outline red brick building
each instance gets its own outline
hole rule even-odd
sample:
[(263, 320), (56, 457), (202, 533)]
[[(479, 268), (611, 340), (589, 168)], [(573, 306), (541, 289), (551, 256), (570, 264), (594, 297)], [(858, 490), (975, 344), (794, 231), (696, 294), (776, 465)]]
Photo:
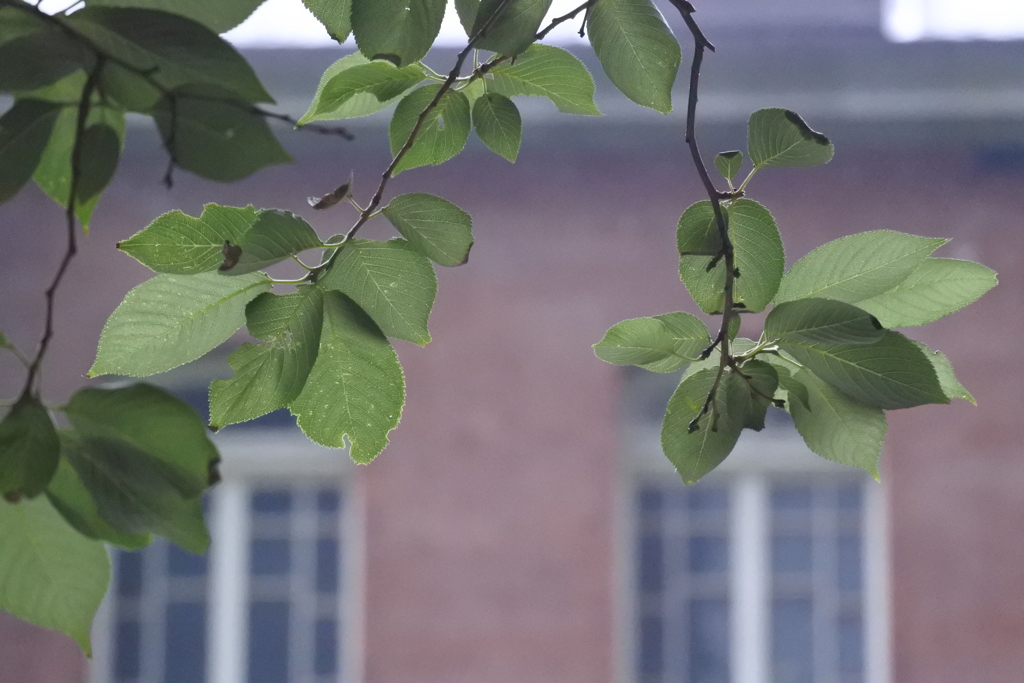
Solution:
[[(1024, 291), (1024, 49), (1020, 42), (888, 44), (879, 35), (877, 3), (852, 2), (798, 12), (804, 23), (739, 21), (708, 11), (707, 30), (720, 49), (707, 58), (697, 133), (706, 154), (744, 146), (744, 118), (762, 105), (793, 108), (836, 143), (836, 159), (824, 168), (764, 171), (753, 181), (750, 195), (773, 210), (792, 262), (823, 242), (851, 233), (882, 228), (954, 239), (938, 255), (975, 259), (999, 271), (1002, 284), (972, 307), (911, 334), (948, 355), (980, 407), (962, 402), (891, 413), (880, 486), (812, 459), (781, 422), (775, 435), (745, 437), (721, 473), (686, 491), (650, 444), (666, 386), (596, 360), (590, 348), (611, 324), (626, 318), (694, 308), (678, 278), (673, 234), (678, 215), (702, 193), (683, 145), (681, 113), (663, 117), (633, 107), (598, 76), (600, 119), (572, 118), (536, 102), (524, 104), (525, 144), (515, 167), (474, 144), (446, 166), (406, 172), (388, 191), (434, 191), (472, 213), (477, 241), (468, 265), (442, 271), (428, 348), (397, 343), (409, 384), (408, 405), (388, 449), (369, 467), (348, 467), (345, 455), (314, 448), (278, 420), (223, 432), (225, 483), (210, 501), (215, 550), (202, 562), (159, 545), (145, 560), (117, 558), (115, 598), (97, 620), (95, 681), (344, 681), (350, 683), (597, 683), (657, 681), (861, 681), (865, 683), (1002, 683), (1024, 679), (1024, 429), (1013, 341), (1024, 336), (1019, 304)], [(173, 191), (161, 187), (162, 162), (152, 130), (132, 126), (122, 168), (101, 204), (59, 298), (57, 334), (44, 379), (48, 400), (61, 401), (84, 381), (103, 322), (128, 289), (149, 276), (145, 268), (114, 251), (114, 244), (174, 207), (196, 215), (204, 202), (284, 208), (304, 215), (326, 236), (352, 218), (342, 209), (314, 216), (305, 201), (355, 170), (357, 196), (366, 195), (388, 161), (383, 119), (353, 121), (355, 143), (282, 132), (297, 161), (225, 187), (180, 174)], [(64, 246), (60, 211), (34, 188), (0, 209), (0, 329), (27, 348), (41, 329), (43, 292)], [(86, 663), (70, 640), (0, 616), (0, 683), (66, 683), (89, 680)], [(284, 107), (300, 112), (322, 69), (339, 55), (319, 51), (253, 54)], [(163, 380), (190, 398), (227, 365), (222, 356)], [(17, 365), (0, 356), (0, 387), (7, 396), (19, 380)], [(443, 52), (429, 59), (436, 69), (451, 61)]]

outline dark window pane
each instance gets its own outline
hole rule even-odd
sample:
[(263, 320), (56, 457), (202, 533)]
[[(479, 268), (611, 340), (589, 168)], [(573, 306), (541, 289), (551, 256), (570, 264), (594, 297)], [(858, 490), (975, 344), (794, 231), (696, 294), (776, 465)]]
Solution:
[(166, 646), (164, 664), (165, 675), (163, 683), (201, 683), (205, 678), (206, 611), (203, 603), (172, 603), (167, 606), (166, 619)]
[(810, 508), (812, 500), (812, 494), (810, 486), (777, 486), (773, 488), (771, 495), (771, 504), (773, 509), (781, 511), (804, 511)]
[(172, 576), (201, 576), (205, 575), (206, 569), (206, 555), (198, 555), (185, 551), (174, 545), (168, 545), (168, 573)]
[(645, 617), (640, 620), (639, 629), (639, 649), (638, 664), (641, 674), (648, 675), (659, 675), (663, 669), (663, 639), (661, 618), (655, 617)]
[(838, 586), (840, 590), (858, 591), (861, 587), (861, 545), (859, 536), (841, 536), (838, 540)]
[(861, 506), (861, 487), (855, 484), (841, 485), (837, 492), (837, 504), (840, 509), (849, 510), (859, 510)]
[(644, 592), (660, 591), (662, 587), (662, 567), (663, 545), (662, 538), (658, 535), (645, 535), (640, 538), (640, 552), (638, 574), (640, 590)]
[(839, 624), (839, 669), (843, 676), (844, 681), (859, 680), (860, 676), (853, 676), (857, 674), (861, 674), (863, 670), (863, 634), (861, 617), (857, 616), (847, 616), (840, 619)]
[(772, 627), (773, 683), (813, 683), (813, 642), (811, 601), (806, 599), (775, 599), (772, 606)]
[(646, 487), (641, 489), (638, 495), (638, 505), (641, 512), (660, 512), (662, 507), (663, 499), (662, 492), (656, 488), (650, 487)]
[(142, 552), (136, 552), (118, 551), (117, 556), (117, 594), (123, 597), (135, 597), (141, 594), (143, 580), (142, 561), (143, 557)]
[(254, 539), (251, 544), (251, 572), (255, 575), (280, 575), (287, 574), (290, 566), (289, 549), (289, 541), (285, 539)]
[(688, 544), (689, 548), (689, 568), (692, 573), (724, 572), (728, 570), (728, 544), (726, 539), (722, 537), (691, 537)]
[(321, 490), (317, 496), (317, 507), (320, 512), (337, 512), (340, 507), (340, 496), (337, 491), (327, 490)]
[(729, 625), (728, 602), (724, 600), (693, 600), (690, 604), (690, 636), (689, 653), (690, 681), (697, 683), (729, 683)]
[(336, 622), (322, 619), (315, 624), (315, 651), (314, 672), (318, 675), (327, 675), (335, 673), (337, 668), (337, 633)]
[(118, 683), (134, 681), (140, 676), (140, 655), (141, 633), (140, 625), (136, 622), (119, 622), (116, 628), (114, 663), (115, 678)]
[(267, 490), (254, 493), (252, 497), (252, 510), (257, 513), (276, 514), (286, 513), (290, 511), (292, 503), (290, 491), (285, 490)]
[(726, 510), (728, 506), (728, 491), (723, 488), (714, 487), (708, 488), (701, 488), (700, 487), (689, 490), (689, 509), (693, 511), (706, 512), (721, 512)]
[(287, 683), (288, 675), (288, 629), (289, 607), (287, 603), (263, 603), (257, 602), (250, 605), (248, 656), (248, 683)]
[(772, 572), (777, 573), (807, 573), (811, 571), (812, 559), (812, 543), (810, 537), (775, 536), (772, 540)]
[(337, 591), (338, 577), (338, 544), (336, 540), (322, 539), (317, 542), (316, 588), (318, 592), (331, 593)]

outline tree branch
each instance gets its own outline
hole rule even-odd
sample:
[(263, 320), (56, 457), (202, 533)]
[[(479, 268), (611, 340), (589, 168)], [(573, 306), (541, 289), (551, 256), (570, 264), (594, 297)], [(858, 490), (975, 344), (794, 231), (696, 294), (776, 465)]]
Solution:
[(27, 377), (22, 394), (22, 399), (40, 391), (40, 373), (42, 362), (53, 335), (55, 296), (71, 261), (77, 253), (76, 226), (76, 203), (81, 173), (81, 164), (82, 144), (91, 107), (91, 100), (105, 62), (103, 57), (99, 56), (93, 69), (89, 74), (78, 105), (75, 135), (71, 158), (71, 174), (66, 212), (67, 240), (67, 247), (51, 285), (45, 292), (46, 306), (44, 332), (37, 351), (28, 369)]
[(721, 194), (715, 186), (702, 159), (695, 135), (695, 124), (700, 70), (705, 50), (714, 51), (714, 46), (706, 37), (692, 16), (696, 10), (688, 0), (670, 0), (680, 13), (692, 35), (694, 43), (694, 51), (690, 72), (685, 140), (690, 150), (693, 161), (712, 206), (721, 243), (720, 252), (711, 263), (717, 265), (718, 260), (724, 262), (725, 271), (724, 296), (721, 327), (714, 341), (701, 355), (702, 359), (709, 357), (716, 347), (720, 349), (721, 356), (717, 375), (702, 409), (689, 425), (689, 432), (697, 431), (701, 419), (713, 409), (714, 401), (726, 369), (731, 365), (728, 328), (734, 309), (734, 284), (736, 275), (734, 247), (729, 236), (726, 219), (720, 201)]

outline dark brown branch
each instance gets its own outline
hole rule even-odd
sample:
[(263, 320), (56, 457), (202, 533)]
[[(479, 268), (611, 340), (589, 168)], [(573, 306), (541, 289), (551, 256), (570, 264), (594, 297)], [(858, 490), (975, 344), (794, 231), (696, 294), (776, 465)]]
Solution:
[(734, 307), (734, 285), (736, 273), (734, 248), (729, 235), (726, 221), (720, 201), (722, 194), (715, 186), (702, 159), (695, 135), (695, 124), (700, 70), (705, 50), (715, 51), (714, 45), (709, 41), (692, 16), (696, 10), (688, 0), (669, 0), (679, 11), (693, 37), (694, 51), (690, 72), (685, 140), (690, 150), (694, 164), (712, 206), (721, 243), (719, 254), (715, 258), (715, 264), (722, 260), (725, 270), (724, 296), (721, 327), (712, 344), (701, 354), (701, 358), (708, 358), (716, 347), (720, 349), (721, 357), (716, 378), (701, 410), (689, 425), (689, 431), (696, 431), (702, 418), (712, 410), (715, 398), (725, 372), (732, 362), (730, 354), (728, 329)]
[(53, 335), (55, 296), (71, 261), (77, 253), (76, 224), (76, 201), (81, 178), (81, 164), (82, 144), (91, 107), (92, 97), (96, 90), (97, 82), (104, 65), (104, 59), (100, 55), (86, 82), (78, 106), (75, 135), (71, 158), (71, 173), (66, 211), (67, 247), (51, 285), (45, 292), (46, 306), (44, 332), (35, 355), (29, 367), (25, 384), (22, 394), (22, 399), (40, 392), (39, 382), (41, 365)]

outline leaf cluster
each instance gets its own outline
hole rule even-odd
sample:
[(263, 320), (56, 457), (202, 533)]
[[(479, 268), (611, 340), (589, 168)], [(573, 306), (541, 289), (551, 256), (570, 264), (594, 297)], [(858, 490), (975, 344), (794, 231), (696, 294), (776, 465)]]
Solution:
[[(828, 460), (859, 467), (878, 477), (878, 460), (886, 432), (885, 411), (973, 398), (958, 382), (946, 357), (892, 329), (917, 326), (939, 319), (976, 300), (997, 283), (994, 272), (978, 263), (931, 256), (946, 241), (881, 230), (846, 236), (817, 248), (786, 271), (783, 243), (773, 216), (766, 208), (744, 196), (750, 178), (763, 167), (808, 166), (827, 162), (833, 156), (833, 145), (790, 110), (764, 109), (752, 114), (748, 124), (748, 156), (753, 164), (742, 184), (732, 186), (745, 160), (741, 151), (717, 154), (714, 164), (730, 187), (722, 206), (735, 269), (728, 281), (721, 234), (710, 201), (698, 202), (684, 211), (676, 227), (681, 279), (703, 313), (718, 315), (732, 311), (728, 335), (712, 340), (707, 328), (693, 314), (677, 313), (623, 321), (612, 327), (594, 348), (597, 355), (608, 362), (662, 372), (686, 370), (666, 409), (661, 434), (662, 447), (686, 484), (696, 483), (726, 458), (745, 429), (762, 430), (770, 407), (786, 410), (810, 449)], [(736, 338), (741, 314), (769, 310), (759, 340)]]

